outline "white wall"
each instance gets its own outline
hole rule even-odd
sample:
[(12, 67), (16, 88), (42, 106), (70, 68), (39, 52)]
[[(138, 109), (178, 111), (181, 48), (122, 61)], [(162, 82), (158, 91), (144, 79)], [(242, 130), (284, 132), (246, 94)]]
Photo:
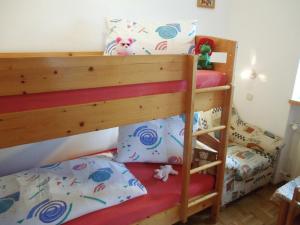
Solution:
[[(256, 0), (246, 1), (230, 0), (230, 11), (229, 32), (231, 37), (239, 41), (239, 46), (238, 55), (236, 63), (235, 90), (235, 103), (241, 115), (245, 120), (270, 130), (279, 135), (284, 136), (287, 121), (289, 112), (289, 106), (288, 101), (291, 97), (298, 64), (300, 57), (300, 13), (299, 15), (300, 4), (300, 0)], [(242, 79), (242, 75), (245, 70), (251, 69), (252, 66), (259, 74), (259, 78), (252, 80)], [(246, 97), (248, 93), (254, 96), (253, 101), (247, 101)], [(251, 66), (253, 58), (256, 58), (255, 62)], [(263, 76), (267, 80), (259, 79)]]
[(224, 35), (226, 27), (226, 20), (228, 13), (228, 7), (225, 1), (219, 1), (215, 10), (203, 9), (196, 8), (196, 0), (131, 0), (129, 1), (119, 0), (27, 0), (0, 0), (0, 25), (1, 29), (0, 42), (0, 51), (48, 51), (103, 50), (105, 26), (103, 18), (108, 17), (141, 19), (151, 21), (185, 19), (198, 19), (200, 24), (199, 29), (200, 33), (220, 36)]
[[(225, 37), (229, 7), (225, 1), (218, 1), (215, 10), (203, 9), (196, 8), (196, 0), (132, 0), (128, 1), (120, 0), (20, 0), (0, 0), (0, 52), (41, 51), (92, 51), (103, 50), (105, 26), (104, 22), (104, 18), (109, 16), (116, 17), (148, 20), (149, 21), (185, 19), (199, 19), (199, 29), (198, 33)], [(54, 140), (49, 142), (20, 146), (10, 151), (0, 151), (0, 176), (5, 174), (32, 167), (37, 165), (55, 161), (59, 158), (66, 159), (72, 156), (94, 152), (100, 149), (108, 149), (115, 146), (117, 135), (116, 129), (103, 132), (97, 132), (92, 135), (79, 136)]]

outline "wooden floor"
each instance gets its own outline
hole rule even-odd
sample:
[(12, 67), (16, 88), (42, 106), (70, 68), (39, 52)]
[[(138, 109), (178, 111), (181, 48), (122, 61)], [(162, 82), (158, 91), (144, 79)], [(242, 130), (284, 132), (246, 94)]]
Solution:
[[(275, 225), (277, 216), (278, 209), (270, 199), (270, 198), (276, 189), (276, 187), (270, 185), (250, 194), (243, 198), (237, 201), (222, 209), (219, 221), (216, 225)], [(205, 213), (200, 213), (191, 217), (186, 225), (205, 225), (208, 223), (202, 222), (198, 222), (203, 220), (208, 214), (204, 212)]]

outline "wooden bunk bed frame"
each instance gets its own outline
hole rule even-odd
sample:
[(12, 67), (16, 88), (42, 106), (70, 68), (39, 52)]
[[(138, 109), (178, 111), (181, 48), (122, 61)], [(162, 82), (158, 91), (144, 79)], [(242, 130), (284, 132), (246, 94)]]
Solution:
[[(197, 57), (190, 55), (131, 56), (127, 57), (114, 56), (110, 57), (103, 56), (98, 52), (50, 53), (0, 53), (0, 96), (18, 95), (115, 86), (182, 80), (187, 80), (187, 90), (183, 92), (160, 94), (89, 103), (39, 109), (0, 114), (0, 149), (18, 145), (62, 137), (140, 122), (182, 114), (186, 113), (183, 174), (181, 203), (172, 208), (135, 223), (137, 225), (146, 225), (150, 224), (163, 225), (175, 223), (179, 221), (186, 222), (189, 216), (211, 206), (211, 218), (215, 222), (219, 215), (223, 184), (229, 121), (231, 110), (233, 89), (231, 84), (233, 72), (236, 47), (236, 42), (219, 38), (210, 37), (216, 42), (215, 52), (227, 52), (227, 63), (215, 63), (215, 70), (226, 73), (227, 79), (227, 85), (208, 88), (196, 89), (195, 76), (197, 61)], [(221, 138), (219, 142), (206, 142), (218, 151), (217, 161), (205, 165), (191, 170), (192, 150), (192, 136), (202, 136), (204, 143), (206, 134), (217, 130), (221, 130)], [(216, 178), (215, 191), (189, 200), (188, 195), (190, 175), (212, 167), (216, 167)], [(194, 111), (208, 110), (215, 107), (223, 107), (221, 125), (212, 129), (198, 131), (192, 134), (192, 120)], [(196, 36), (196, 40), (204, 36)]]

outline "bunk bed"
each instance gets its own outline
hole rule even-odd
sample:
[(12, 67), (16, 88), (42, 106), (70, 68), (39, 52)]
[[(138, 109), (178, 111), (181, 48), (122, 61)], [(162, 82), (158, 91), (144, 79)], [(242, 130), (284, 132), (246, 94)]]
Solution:
[[(219, 38), (210, 37), (216, 42), (215, 52), (223, 52), (227, 54), (226, 63), (215, 63), (215, 71), (197, 71), (197, 57), (192, 55), (128, 56), (130, 57), (104, 56), (97, 52), (51, 53), (4, 53), (0, 54), (0, 139), (0, 150), (4, 150), (8, 147), (73, 135), (160, 118), (164, 118), (185, 113), (186, 119), (184, 138), (184, 152), (183, 165), (175, 167), (181, 173), (166, 184), (150, 179), (156, 165), (132, 163), (126, 165), (134, 175), (143, 182), (150, 194), (126, 202), (122, 204), (88, 214), (66, 223), (70, 225), (88, 224), (92, 225), (113, 224), (137, 224), (141, 225), (152, 224), (172, 224), (179, 221), (186, 222), (189, 216), (207, 208), (211, 208), (211, 220), (216, 221), (219, 214), (223, 185), (229, 119), (232, 101), (232, 78), (236, 46), (236, 42)], [(191, 169), (192, 153), (192, 137), (203, 136), (203, 141), (218, 151), (217, 161)], [(207, 130), (192, 131), (193, 115), (195, 111), (204, 111), (216, 107), (223, 107), (221, 125)], [(208, 143), (204, 137), (217, 130), (221, 131), (220, 141), (216, 143)], [(216, 166), (216, 174), (212, 176), (200, 172)], [(198, 35), (196, 39), (203, 37)]]

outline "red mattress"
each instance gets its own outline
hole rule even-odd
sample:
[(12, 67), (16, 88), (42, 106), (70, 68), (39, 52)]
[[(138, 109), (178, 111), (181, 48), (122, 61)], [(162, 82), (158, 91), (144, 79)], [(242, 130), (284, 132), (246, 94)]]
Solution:
[[(51, 107), (64, 106), (66, 105), (79, 104), (123, 98), (135, 97), (140, 96), (184, 91), (186, 88), (186, 81), (174, 81), (172, 82), (165, 82), (130, 85), (111, 87), (89, 89), (66, 91), (37, 94), (32, 94), (13, 96), (0, 97), (0, 113), (16, 112)], [(211, 71), (201, 70), (197, 72), (197, 88), (201, 88), (219, 86), (225, 85), (227, 81), (225, 74), (217, 71)]]
[[(171, 176), (166, 183), (153, 178), (154, 169), (159, 168), (159, 164), (131, 163), (127, 165), (128, 169), (143, 183), (147, 190), (148, 194), (128, 201), (119, 205), (94, 212), (80, 217), (66, 223), (68, 225), (128, 225), (146, 218), (167, 209), (175, 206), (180, 201), (181, 185), (182, 176), (181, 174), (181, 166), (175, 166), (175, 169), (180, 172), (178, 176)], [(199, 174), (195, 174), (191, 177), (190, 190), (190, 197), (206, 193), (213, 190), (214, 186), (214, 176)]]

